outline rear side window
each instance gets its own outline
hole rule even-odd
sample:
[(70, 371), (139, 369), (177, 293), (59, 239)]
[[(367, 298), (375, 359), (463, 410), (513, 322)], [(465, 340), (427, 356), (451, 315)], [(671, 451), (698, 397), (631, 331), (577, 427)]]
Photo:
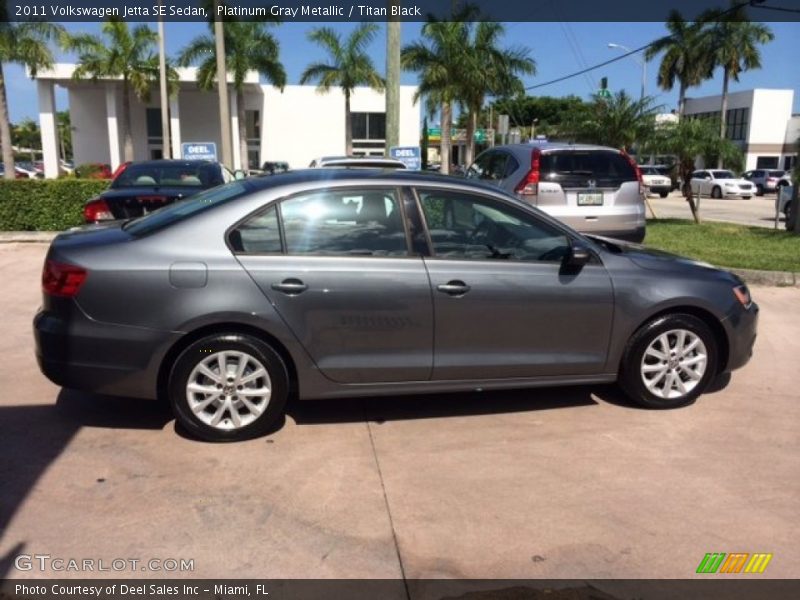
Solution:
[(273, 205), (268, 208), (248, 218), (229, 234), (229, 240), (232, 248), (236, 253), (255, 254), (282, 253), (282, 248), (280, 231), (276, 207)]
[(618, 152), (610, 150), (566, 150), (542, 153), (540, 161), (541, 180), (560, 184), (564, 187), (591, 187), (593, 182), (595, 187), (612, 187), (616, 188), (626, 182), (638, 180), (636, 172), (633, 166), (625, 156)]
[(286, 252), (297, 255), (380, 256), (404, 256), (408, 254), (407, 242), (397, 195), (394, 189), (323, 190), (296, 196), (283, 201), (280, 208), (285, 237)]

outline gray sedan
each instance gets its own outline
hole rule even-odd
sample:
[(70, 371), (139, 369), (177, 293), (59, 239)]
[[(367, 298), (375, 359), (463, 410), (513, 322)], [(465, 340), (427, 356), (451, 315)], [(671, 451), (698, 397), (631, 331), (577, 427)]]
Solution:
[(53, 241), (42, 272), (43, 304), (34, 321), (37, 357), (43, 373), (58, 385), (96, 392), (148, 398), (168, 397), (178, 421), (196, 436), (210, 440), (237, 440), (265, 433), (281, 416), (288, 398), (325, 398), (617, 382), (634, 402), (655, 409), (691, 404), (718, 374), (742, 367), (751, 356), (759, 310), (740, 278), (706, 264), (607, 239), (583, 235), (499, 189), (464, 180), (400, 171), (315, 169), (229, 183), (135, 220), (62, 233)]

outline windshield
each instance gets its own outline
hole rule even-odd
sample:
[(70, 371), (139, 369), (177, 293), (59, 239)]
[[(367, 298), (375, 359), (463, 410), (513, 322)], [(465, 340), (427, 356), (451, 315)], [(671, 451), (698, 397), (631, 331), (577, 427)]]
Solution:
[(212, 164), (205, 162), (194, 162), (189, 161), (180, 163), (153, 163), (131, 164), (115, 179), (110, 187), (115, 188), (167, 186), (176, 187), (208, 188), (222, 183), (221, 178)]
[(216, 187), (192, 196), (190, 199), (172, 204), (147, 215), (125, 223), (122, 228), (129, 233), (136, 236), (145, 235), (157, 230), (170, 226), (216, 206), (224, 204), (231, 200), (243, 195), (247, 192), (247, 188), (241, 181), (235, 181), (228, 184)]
[(656, 167), (648, 166), (640, 166), (640, 170), (643, 175), (661, 175), (661, 173)]
[(714, 179), (736, 179), (735, 175), (730, 171), (726, 170), (716, 170), (712, 172)]

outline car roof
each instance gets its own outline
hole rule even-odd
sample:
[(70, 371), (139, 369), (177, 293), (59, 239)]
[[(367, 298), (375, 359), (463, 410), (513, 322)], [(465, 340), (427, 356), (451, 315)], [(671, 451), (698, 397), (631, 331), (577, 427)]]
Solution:
[(376, 168), (354, 169), (324, 168), (310, 168), (290, 171), (267, 178), (250, 178), (239, 181), (247, 184), (253, 191), (282, 186), (329, 181), (334, 182), (343, 182), (347, 181), (368, 183), (377, 182), (386, 182), (395, 185), (417, 185), (424, 184), (468, 187), (484, 191), (488, 190), (494, 193), (502, 192), (495, 186), (475, 180), (422, 171), (395, 169), (382, 169)]
[(173, 159), (158, 159), (152, 160), (134, 161), (129, 164), (129, 168), (133, 166), (151, 166), (156, 167), (175, 166), (204, 165), (219, 164), (218, 162), (206, 160), (195, 160)]
[(495, 146), (494, 149), (507, 149), (515, 151), (529, 151), (533, 149), (538, 148), (544, 152), (548, 151), (569, 150), (590, 150), (609, 151), (621, 153), (619, 149), (611, 147), (591, 144), (579, 143), (557, 142), (547, 142), (543, 143), (510, 144)]

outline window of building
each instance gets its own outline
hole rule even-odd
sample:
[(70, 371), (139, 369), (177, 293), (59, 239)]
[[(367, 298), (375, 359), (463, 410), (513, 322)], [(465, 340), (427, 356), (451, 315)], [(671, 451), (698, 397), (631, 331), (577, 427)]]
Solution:
[(795, 156), (787, 156), (785, 157), (784, 158), (784, 167), (783, 165), (784, 170), (788, 171), (792, 169), (795, 165), (797, 161), (797, 157)]
[(371, 112), (353, 112), (351, 115), (351, 127), (353, 140), (385, 140), (386, 130), (386, 120), (385, 113)]
[(260, 110), (245, 110), (246, 136), (248, 143), (255, 142), (260, 142)]
[(777, 169), (778, 167), (779, 157), (775, 156), (757, 156), (756, 169)]
[[(745, 108), (729, 109), (726, 114), (726, 138), (735, 141), (741, 141), (746, 140), (749, 126), (749, 108)], [(712, 120), (719, 123), (721, 111), (712, 111), (710, 112), (696, 113), (688, 116), (692, 118), (706, 120)]]
[(162, 144), (163, 140), (162, 137), (163, 133), (162, 129), (161, 108), (157, 107), (158, 108), (146, 108), (146, 126), (149, 145), (153, 145)]

